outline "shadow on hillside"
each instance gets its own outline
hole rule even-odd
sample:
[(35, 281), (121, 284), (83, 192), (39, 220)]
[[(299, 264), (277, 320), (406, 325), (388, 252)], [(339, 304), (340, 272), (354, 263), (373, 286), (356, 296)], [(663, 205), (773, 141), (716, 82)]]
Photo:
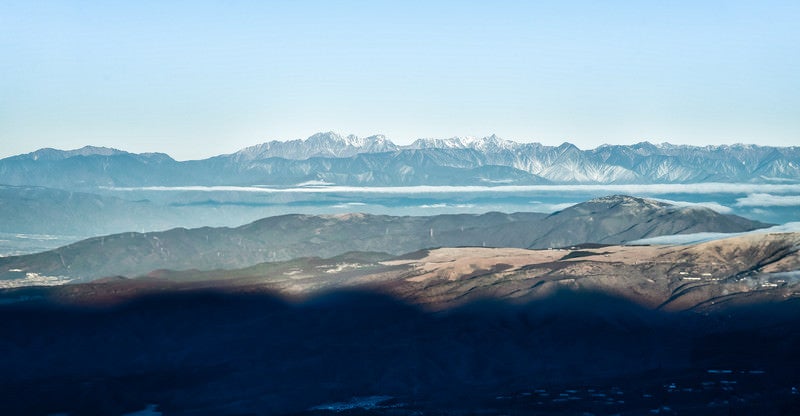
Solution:
[[(779, 389), (800, 381), (800, 305), (793, 303), (742, 308), (711, 316), (658, 313), (606, 295), (565, 292), (544, 300), (521, 305), (485, 301), (433, 315), (383, 295), (361, 292), (336, 292), (296, 305), (271, 296), (198, 292), (145, 297), (119, 306), (93, 309), (47, 304), (31, 306), (7, 305), (0, 307), (0, 414), (40, 414), (67, 412), (74, 414), (122, 414), (155, 402), (166, 414), (274, 414), (303, 412), (315, 405), (368, 396), (390, 396), (407, 406), (374, 411), (403, 415), (403, 409), (477, 409), (500, 394), (543, 386), (659, 384), (691, 373), (703, 378), (709, 369), (763, 372), (763, 389)], [(796, 399), (780, 406), (797, 406)]]

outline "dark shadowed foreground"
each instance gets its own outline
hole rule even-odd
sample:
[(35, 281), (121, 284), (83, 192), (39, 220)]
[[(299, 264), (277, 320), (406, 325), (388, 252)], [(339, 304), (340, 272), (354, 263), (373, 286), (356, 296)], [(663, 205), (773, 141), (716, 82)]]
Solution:
[(142, 297), (121, 305), (100, 307), (32, 303), (0, 306), (0, 414), (124, 414), (154, 405), (163, 414), (330, 414), (609, 414), (797, 414), (800, 410), (800, 353), (800, 302), (795, 300), (722, 310), (710, 314), (657, 312), (606, 295), (566, 292), (520, 306), (489, 300), (431, 314), (383, 295), (364, 292), (337, 292), (296, 304), (263, 294), (236, 294), (217, 292), (189, 292)]

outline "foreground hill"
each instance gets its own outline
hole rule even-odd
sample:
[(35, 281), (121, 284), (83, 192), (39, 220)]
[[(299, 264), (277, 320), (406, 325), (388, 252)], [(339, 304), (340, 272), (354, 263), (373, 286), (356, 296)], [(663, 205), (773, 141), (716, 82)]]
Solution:
[(401, 185), (466, 185), (568, 183), (594, 184), (619, 183), (778, 182), (797, 183), (800, 176), (800, 148), (745, 145), (695, 147), (664, 144), (605, 145), (589, 150), (582, 150), (569, 143), (556, 146), (509, 141), (493, 136), (480, 138), (421, 139), (408, 146), (397, 146), (383, 136), (345, 137), (330, 132), (316, 134), (305, 140), (273, 141), (249, 147), (228, 155), (221, 155), (202, 160), (179, 162), (162, 153), (134, 154), (114, 149), (91, 147), (68, 151), (45, 149), (0, 160), (0, 176), (4, 185), (41, 186), (73, 190), (93, 190), (99, 187), (181, 186), (190, 185), (262, 185), (285, 186), (312, 181), (320, 181), (342, 185), (396, 186)]
[(160, 271), (140, 279), (117, 279), (51, 288), (24, 288), (0, 292), (0, 334), (4, 334), (0, 359), (0, 412), (7, 414), (121, 414), (151, 407), (169, 414), (399, 415), (448, 414), (524, 415), (529, 414), (796, 414), (800, 411), (798, 346), (800, 342), (800, 294), (798, 284), (800, 234), (763, 234), (744, 236), (690, 246), (656, 247), (609, 246), (568, 250), (453, 248), (428, 250), (397, 258), (378, 254), (356, 253), (332, 259), (300, 259), (282, 263), (269, 263), (238, 271), (182, 272)]
[(47, 293), (48, 298), (79, 304), (113, 303), (151, 293), (179, 290), (222, 289), (237, 292), (266, 291), (291, 298), (308, 298), (330, 291), (358, 289), (380, 292), (427, 309), (442, 310), (485, 299), (522, 302), (545, 298), (562, 290), (610, 295), (652, 309), (709, 311), (733, 305), (781, 301), (800, 297), (800, 232), (745, 235), (688, 246), (616, 246), (594, 245), (585, 248), (535, 250), (511, 248), (456, 247), (425, 250), (397, 257), (382, 253), (354, 252), (328, 259), (300, 258), (284, 262), (264, 263), (236, 270), (184, 271), (157, 270), (135, 279), (117, 278), (102, 279), (94, 283), (62, 286), (44, 290), (6, 292), (6, 299), (16, 299), (36, 293)]
[(697, 232), (739, 232), (762, 228), (765, 224), (730, 215), (723, 215), (704, 208), (678, 207), (650, 200), (625, 196), (612, 196), (589, 201), (550, 215), (534, 213), (464, 215), (444, 215), (429, 217), (399, 217), (359, 214), (326, 216), (292, 215), (266, 218), (237, 228), (219, 228), (177, 229), (154, 233), (126, 233), (93, 238), (53, 250), (30, 255), (0, 258), (0, 280), (20, 279), (30, 274), (64, 277), (84, 281), (106, 276), (135, 276), (157, 269), (196, 269), (203, 270), (240, 268), (263, 262), (313, 256), (329, 257), (352, 251), (384, 252), (397, 255), (426, 248), (468, 246), (534, 248), (560, 247), (586, 243), (616, 244), (648, 237)]

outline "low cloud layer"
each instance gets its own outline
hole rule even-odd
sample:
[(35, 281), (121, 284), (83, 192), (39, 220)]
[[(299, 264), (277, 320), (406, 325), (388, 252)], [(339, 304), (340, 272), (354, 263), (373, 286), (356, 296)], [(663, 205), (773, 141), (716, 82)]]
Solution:
[(438, 203), (433, 204), (424, 204), (419, 206), (419, 208), (426, 208), (424, 209), (432, 208), (436, 209), (439, 208), (443, 209), (444, 208), (473, 208), (476, 206), (473, 204), (458, 204)]
[(774, 195), (767, 193), (754, 193), (742, 198), (738, 198), (735, 205), (741, 207), (759, 207), (778, 206), (782, 207), (793, 206), (800, 206), (800, 195)]
[(532, 192), (559, 192), (606, 193), (640, 195), (679, 193), (686, 194), (755, 194), (762, 192), (783, 194), (787, 193), (800, 194), (800, 184), (760, 184), (738, 183), (698, 183), (692, 184), (591, 185), (516, 185), (494, 186), (399, 186), (395, 187), (373, 186), (331, 186), (314, 184), (310, 186), (295, 186), (286, 188), (265, 186), (186, 186), (170, 187), (162, 186), (140, 187), (104, 187), (103, 189), (118, 191), (164, 191), (231, 192), (285, 193), (326, 193), (330, 192), (349, 193), (417, 194), (422, 193), (480, 193), (484, 192), (503, 193)]
[(330, 207), (335, 208), (343, 208), (350, 209), (348, 208), (367, 206), (368, 204), (361, 202), (345, 202), (347, 203), (342, 203), (333, 205)]

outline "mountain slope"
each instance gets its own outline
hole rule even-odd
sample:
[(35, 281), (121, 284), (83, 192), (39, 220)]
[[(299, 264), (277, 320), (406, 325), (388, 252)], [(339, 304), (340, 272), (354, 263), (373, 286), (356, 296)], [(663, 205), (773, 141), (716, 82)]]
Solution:
[(722, 215), (707, 209), (675, 207), (653, 201), (624, 196), (614, 196), (590, 201), (548, 216), (536, 213), (461, 215), (444, 215), (429, 217), (400, 217), (360, 214), (350, 214), (329, 216), (289, 215), (267, 218), (236, 228), (220, 228), (176, 229), (155, 233), (126, 233), (94, 238), (42, 253), (23, 256), (0, 258), (0, 279), (19, 279), (30, 273), (51, 276), (64, 276), (86, 280), (106, 276), (121, 275), (132, 276), (158, 269), (196, 269), (237, 268), (264, 262), (312, 256), (330, 257), (351, 251), (377, 251), (400, 254), (431, 247), (481, 246), (496, 247), (555, 247), (589, 243), (612, 244), (669, 233), (705, 231), (724, 232), (748, 231), (766, 225), (739, 217)]
[[(105, 279), (96, 283), (49, 288), (51, 298), (80, 303), (113, 303), (155, 291), (176, 289), (197, 290), (213, 288), (237, 291), (255, 288), (289, 297), (305, 298), (336, 290), (377, 290), (409, 303), (439, 310), (455, 308), (467, 303), (489, 299), (497, 301), (528, 301), (547, 297), (565, 289), (576, 292), (599, 293), (623, 299), (653, 309), (676, 311), (696, 310), (706, 312), (748, 303), (781, 302), (790, 298), (800, 299), (800, 233), (773, 233), (730, 237), (726, 239), (686, 246), (604, 246), (593, 248), (538, 250), (511, 248), (458, 247), (424, 250), (397, 257), (379, 253), (353, 252), (327, 259), (301, 258), (283, 262), (263, 263), (241, 269), (198, 271), (157, 270), (137, 279)], [(6, 294), (13, 299), (15, 291)]]
[(546, 220), (542, 221), (541, 236), (533, 240), (530, 248), (562, 247), (582, 242), (588, 242), (604, 244), (617, 244), (635, 240), (639, 235), (652, 236), (683, 234), (703, 232), (709, 229), (732, 230), (753, 227), (752, 221), (733, 215), (723, 215), (706, 208), (696, 207), (679, 207), (658, 201), (621, 195), (615, 195), (596, 199), (564, 209), (549, 216)]

